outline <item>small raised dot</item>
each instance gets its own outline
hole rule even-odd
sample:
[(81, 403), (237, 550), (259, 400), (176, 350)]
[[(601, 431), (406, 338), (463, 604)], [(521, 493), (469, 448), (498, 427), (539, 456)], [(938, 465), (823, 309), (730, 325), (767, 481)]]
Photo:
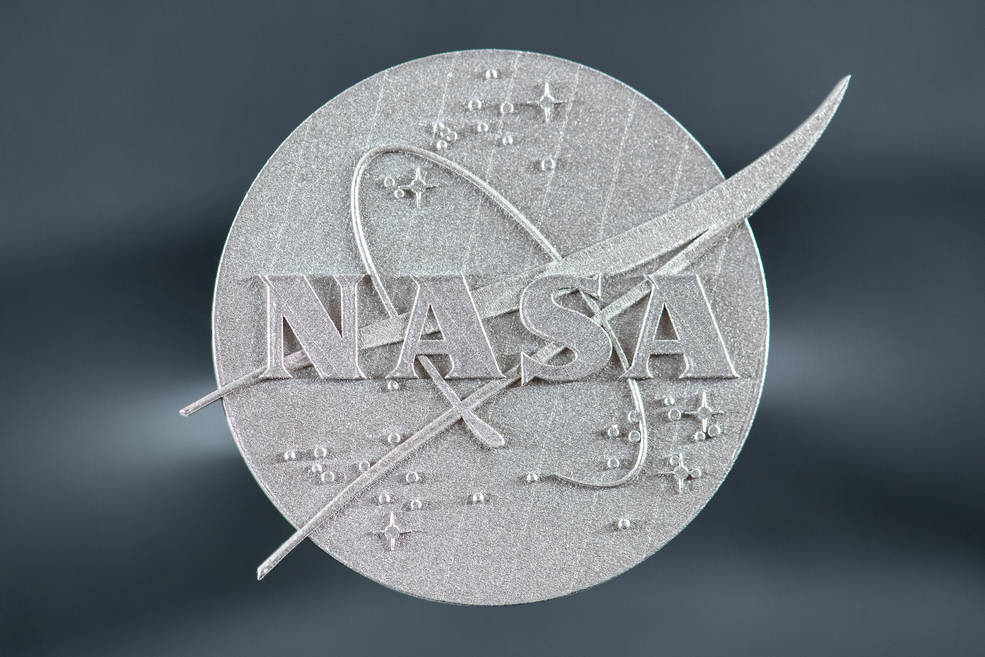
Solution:
[(400, 386), (399, 382), (391, 379), (387, 381), (386, 387), (388, 391), (393, 392), (399, 390)]
[(400, 433), (392, 432), (388, 434), (386, 439), (388, 444), (393, 445), (397, 445), (402, 441), (402, 437)]
[(320, 481), (327, 484), (330, 483), (335, 483), (337, 479), (336, 473), (329, 471), (320, 473)]
[(633, 409), (627, 413), (627, 420), (632, 423), (639, 422), (640, 418), (640, 414), (637, 410)]
[(606, 469), (616, 469), (620, 467), (620, 459), (613, 457), (611, 457), (606, 460), (605, 465)]
[(405, 190), (401, 189), (397, 188), (399, 189), (394, 190), (394, 197), (399, 199), (400, 198), (404, 198), (406, 194)]
[(406, 483), (411, 484), (419, 482), (421, 478), (419, 473), (411, 471), (412, 472), (407, 472), (404, 478)]
[(486, 133), (489, 129), (489, 125), (485, 122), (480, 122), (476, 123), (475, 129), (477, 133)]
[(496, 69), (487, 69), (484, 73), (484, 78), (487, 80), (494, 80), (499, 78), (499, 71)]
[(620, 428), (618, 424), (614, 424), (609, 426), (606, 430), (606, 435), (610, 438), (617, 438), (620, 434)]
[(471, 111), (479, 111), (482, 107), (482, 101), (477, 98), (472, 98), (468, 103), (468, 109)]
[(668, 396), (662, 399), (663, 403), (666, 406), (671, 406), (675, 403), (675, 399), (672, 396)]
[(540, 477), (538, 473), (531, 472), (526, 475), (525, 480), (528, 483), (535, 483), (540, 481)]
[(502, 145), (506, 146), (511, 145), (514, 143), (514, 139), (512, 135), (504, 135), (500, 140)]
[(392, 496), (388, 493), (385, 492), (378, 495), (375, 502), (379, 505), (384, 505), (392, 503)]
[(672, 421), (676, 421), (680, 420), (681, 416), (681, 411), (678, 409), (670, 409), (667, 413), (668, 420)]
[(616, 524), (616, 528), (621, 531), (630, 529), (632, 526), (631, 520), (624, 518), (620, 518)]
[(318, 463), (311, 465), (311, 471), (316, 474), (322, 473), (325, 469), (325, 465)]
[(707, 437), (705, 433), (701, 431), (698, 431), (694, 433), (693, 438), (694, 441), (698, 441), (705, 440)]
[(707, 433), (708, 437), (716, 437), (720, 435), (722, 431), (721, 426), (717, 424), (713, 424), (708, 428)]
[(388, 188), (393, 187), (396, 183), (395, 179), (390, 176), (386, 176), (383, 180), (383, 187)]
[(443, 150), (447, 149), (448, 145), (448, 142), (442, 139), (440, 139), (436, 141), (435, 146), (436, 150)]
[(550, 157), (542, 159), (539, 163), (539, 166), (542, 171), (553, 171), (556, 167), (556, 162), (553, 158)]
[(641, 438), (641, 432), (637, 430), (631, 430), (627, 436), (627, 440), (631, 443), (636, 443), (640, 442)]
[(371, 468), (371, 464), (367, 461), (362, 461), (357, 464), (357, 468), (359, 472), (363, 473), (367, 472)]
[(499, 109), (500, 114), (506, 116), (504, 115), (510, 114), (514, 112), (514, 106), (511, 102), (507, 101), (500, 104)]
[(282, 455), (283, 461), (293, 461), (297, 459), (297, 455), (296, 450), (286, 450)]
[(485, 503), (488, 500), (485, 494), (481, 492), (476, 492), (471, 495), (468, 499), (468, 503), (471, 505), (476, 505)]
[(313, 455), (317, 458), (322, 458), (326, 456), (328, 452), (327, 448), (323, 446), (318, 446), (313, 451)]
[(407, 508), (413, 511), (420, 510), (423, 505), (421, 500), (417, 499), (413, 499), (408, 503)]

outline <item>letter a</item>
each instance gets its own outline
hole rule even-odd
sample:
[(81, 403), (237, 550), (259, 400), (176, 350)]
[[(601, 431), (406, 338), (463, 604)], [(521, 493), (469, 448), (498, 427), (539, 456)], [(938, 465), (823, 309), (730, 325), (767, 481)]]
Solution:
[[(414, 362), (418, 355), (448, 355), (453, 365), (445, 376), (449, 378), (503, 378), (470, 291), (462, 275), (447, 276), (412, 276), (417, 288), (397, 366), (389, 376), (393, 378), (413, 378), (418, 376), (414, 368)], [(437, 330), (442, 334), (440, 339), (423, 339), (423, 334)], [(428, 316), (433, 313), (437, 327), (427, 327)]]
[[(684, 359), (684, 367), (679, 378), (738, 378), (724, 344), (703, 287), (697, 275), (647, 276), (652, 288), (631, 366), (622, 376), (632, 378), (652, 378), (649, 366), (650, 356), (681, 355)], [(666, 315), (667, 323), (662, 321)]]

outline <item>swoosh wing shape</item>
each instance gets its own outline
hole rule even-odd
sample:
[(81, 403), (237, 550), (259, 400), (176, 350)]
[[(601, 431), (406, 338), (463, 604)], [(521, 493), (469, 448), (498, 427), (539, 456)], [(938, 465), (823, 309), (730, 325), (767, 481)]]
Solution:
[[(700, 239), (706, 249), (731, 226), (747, 219), (783, 184), (812, 149), (829, 124), (844, 96), (851, 77), (847, 76), (839, 81), (813, 114), (782, 141), (737, 173), (699, 196), (632, 229), (570, 254), (562, 259), (473, 291), (478, 310), (484, 319), (517, 310), (522, 289), (537, 276), (546, 273), (591, 274), (615, 274), (627, 271)], [(402, 314), (360, 328), (360, 348), (370, 348), (402, 341), (408, 315)], [(181, 415), (188, 415), (234, 391), (260, 381), (263, 367), (229, 383), (181, 410)], [(303, 352), (289, 354), (285, 363), (291, 370), (311, 365)], [(675, 271), (687, 267), (693, 257), (673, 259), (669, 264)]]
[[(517, 310), (522, 289), (536, 276), (548, 273), (583, 275), (599, 273), (615, 274), (627, 271), (665, 254), (681, 248), (706, 232), (722, 233), (722, 228), (737, 224), (752, 215), (787, 179), (812, 149), (829, 124), (846, 92), (850, 76), (845, 76), (834, 88), (815, 111), (793, 132), (771, 149), (740, 171), (694, 199), (627, 231), (572, 253), (560, 260), (472, 291), (483, 319)], [(368, 348), (402, 341), (407, 316), (403, 315), (361, 328), (361, 347)]]

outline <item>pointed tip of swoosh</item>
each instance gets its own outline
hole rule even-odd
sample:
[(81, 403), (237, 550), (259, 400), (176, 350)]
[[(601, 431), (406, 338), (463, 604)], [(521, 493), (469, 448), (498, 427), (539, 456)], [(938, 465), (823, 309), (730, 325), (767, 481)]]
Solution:
[(846, 75), (837, 83), (810, 117), (777, 146), (799, 142), (799, 148), (792, 148), (791, 151), (797, 152), (797, 165), (804, 158), (824, 132), (843, 100), (851, 79), (851, 75)]
[[(819, 129), (817, 128), (811, 131), (813, 139), (811, 145), (816, 142), (827, 126), (839, 107), (845, 95), (851, 79), (851, 75), (847, 75), (841, 78), (817, 109), (801, 127), (794, 131), (794, 134), (802, 131), (812, 123), (812, 119), (816, 119), (820, 120), (822, 124)], [(802, 154), (806, 156), (806, 152)]]
[(843, 99), (852, 77), (849, 73), (839, 80), (825, 102), (831, 101), (836, 109)]
[(841, 103), (850, 81), (850, 76), (845, 76), (835, 86), (811, 115), (782, 141), (730, 178), (694, 201), (706, 210), (711, 209), (717, 210), (713, 215), (719, 217), (718, 226), (724, 226), (737, 219), (749, 217), (779, 188), (807, 156), (826, 129)]
[(802, 124), (776, 145), (737, 173), (699, 197), (669, 212), (700, 217), (715, 217), (715, 222), (690, 244), (662, 266), (660, 271), (667, 273), (681, 271), (691, 263), (734, 224), (751, 216), (784, 183), (811, 151), (829, 124), (845, 95), (851, 76), (846, 76), (840, 80), (817, 108)]
[(851, 75), (845, 75), (833, 88), (811, 116), (778, 145), (777, 149), (783, 145), (794, 146), (794, 148), (789, 148), (790, 155), (796, 154), (796, 161), (791, 168), (790, 173), (805, 158), (824, 132), (840, 106), (851, 80)]

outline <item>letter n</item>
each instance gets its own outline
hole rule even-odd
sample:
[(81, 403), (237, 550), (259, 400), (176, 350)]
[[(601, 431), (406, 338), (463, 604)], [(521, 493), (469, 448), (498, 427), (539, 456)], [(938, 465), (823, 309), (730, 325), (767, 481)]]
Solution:
[(261, 275), (266, 288), (267, 332), (267, 366), (263, 378), (282, 379), (291, 376), (284, 363), (284, 324), (289, 325), (302, 349), (309, 358), (319, 377), (326, 379), (357, 379), (366, 378), (358, 366), (358, 335), (357, 286), (363, 276), (333, 276), (339, 295), (340, 331), (306, 275)]

